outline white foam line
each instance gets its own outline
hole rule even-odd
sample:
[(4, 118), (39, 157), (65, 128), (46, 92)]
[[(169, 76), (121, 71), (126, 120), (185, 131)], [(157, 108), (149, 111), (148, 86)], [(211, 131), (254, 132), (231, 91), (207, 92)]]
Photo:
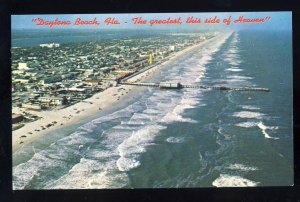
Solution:
[(128, 182), (128, 176), (124, 173), (118, 173), (115, 169), (115, 165), (113, 161), (103, 162), (99, 162), (95, 160), (85, 158), (81, 158), (79, 163), (73, 166), (69, 172), (53, 182), (49, 183), (44, 187), (47, 189), (88, 189), (99, 188), (97, 189), (106, 188), (121, 188), (125, 186)]
[(266, 126), (261, 122), (256, 125), (261, 129), (263, 134), (264, 134), (265, 138), (271, 139), (275, 139), (275, 140), (280, 138), (276, 137), (273, 137), (269, 136), (269, 134), (265, 131), (269, 128)]
[(260, 119), (265, 115), (263, 114), (258, 112), (246, 111), (242, 111), (238, 112), (235, 112), (233, 115), (233, 116), (241, 118), (247, 118), (256, 119)]
[(167, 142), (172, 143), (182, 143), (186, 141), (185, 137), (170, 137), (166, 139)]
[(234, 124), (237, 126), (245, 128), (248, 128), (257, 126), (258, 123), (256, 122), (241, 122), (243, 123)]
[(117, 165), (119, 170), (122, 171), (128, 171), (133, 168), (135, 168), (140, 165), (140, 162), (136, 159), (138, 155), (138, 154), (143, 153), (146, 151), (145, 147), (151, 143), (160, 130), (167, 128), (165, 126), (155, 125), (148, 125), (144, 127), (135, 132), (132, 132), (132, 135), (128, 138), (126, 139), (117, 147), (120, 157), (117, 161)]
[(257, 169), (259, 168), (255, 167), (246, 166), (242, 164), (239, 164), (235, 163), (237, 164), (232, 164), (227, 167), (228, 169), (233, 170), (249, 171), (254, 171), (259, 170)]
[(240, 106), (244, 109), (251, 110), (260, 110), (260, 108), (255, 106), (247, 105), (242, 105)]
[(235, 68), (229, 68), (225, 70), (227, 71), (238, 72), (243, 71), (243, 69)]
[(227, 76), (227, 78), (233, 79), (237, 79), (250, 80), (254, 78), (245, 76), (234, 75), (230, 75), (232, 76)]

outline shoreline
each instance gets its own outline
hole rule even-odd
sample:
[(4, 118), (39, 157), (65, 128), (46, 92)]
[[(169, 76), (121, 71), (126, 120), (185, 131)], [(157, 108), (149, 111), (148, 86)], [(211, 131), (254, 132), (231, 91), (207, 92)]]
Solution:
[[(32, 122), (26, 123), (25, 126), (14, 131), (12, 131), (12, 149), (13, 153), (25, 145), (30, 143), (36, 139), (40, 138), (48, 133), (80, 121), (90, 116), (95, 115), (103, 110), (108, 109), (132, 94), (135, 88), (140, 88), (136, 86), (120, 85), (121, 86), (111, 87), (101, 92), (95, 94), (91, 97), (81, 101), (71, 106), (62, 109), (49, 111), (31, 112), (42, 118)], [(222, 40), (226, 39), (234, 32), (226, 33), (221, 33), (217, 36), (186, 48), (169, 56), (168, 60), (156, 65), (150, 69), (143, 72), (127, 80), (129, 82), (136, 82), (143, 81), (155, 74), (158, 70), (166, 66), (175, 60), (179, 57), (184, 55), (204, 45), (210, 41), (219, 39)], [(45, 126), (49, 124), (53, 124), (53, 125), (43, 130), (42, 131), (42, 126), (46, 127)], [(20, 142), (24, 142), (21, 145)]]

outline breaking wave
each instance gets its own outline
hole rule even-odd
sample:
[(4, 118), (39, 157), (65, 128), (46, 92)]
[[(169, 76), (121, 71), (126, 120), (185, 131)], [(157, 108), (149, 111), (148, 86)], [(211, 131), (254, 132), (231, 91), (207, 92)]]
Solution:
[(166, 128), (165, 126), (155, 125), (149, 125), (133, 133), (130, 137), (126, 139), (117, 147), (120, 157), (117, 161), (117, 165), (119, 170), (122, 171), (127, 171), (140, 165), (140, 162), (137, 160), (138, 154), (145, 152), (147, 146), (151, 145), (151, 143), (160, 130), (162, 130)]
[(226, 174), (220, 174), (220, 177), (213, 181), (212, 185), (216, 187), (254, 187), (258, 185), (260, 183), (258, 182), (252, 181), (248, 179), (242, 178), (244, 177), (230, 175)]
[(264, 133), (265, 138), (271, 139), (275, 139), (275, 140), (280, 138), (276, 137), (272, 137), (265, 131), (268, 129), (272, 129), (270, 127), (266, 126), (261, 122), (260, 121), (257, 125), (262, 131), (263, 135)]
[(258, 123), (256, 122), (241, 122), (243, 123), (234, 124), (237, 126), (245, 128), (249, 128), (257, 126)]
[(241, 106), (243, 109), (252, 110), (260, 110), (260, 108), (255, 106), (247, 105), (243, 105)]
[(226, 71), (236, 72), (240, 72), (244, 70), (243, 69), (237, 68), (227, 68)]
[(245, 118), (256, 119), (262, 119), (264, 116), (264, 114), (258, 112), (246, 111), (243, 111), (239, 112), (235, 112), (233, 115), (233, 116), (241, 118)]
[(231, 170), (235, 170), (246, 171), (254, 171), (259, 170), (257, 169), (259, 168), (255, 167), (246, 166), (242, 164), (232, 164), (227, 167), (227, 168)]

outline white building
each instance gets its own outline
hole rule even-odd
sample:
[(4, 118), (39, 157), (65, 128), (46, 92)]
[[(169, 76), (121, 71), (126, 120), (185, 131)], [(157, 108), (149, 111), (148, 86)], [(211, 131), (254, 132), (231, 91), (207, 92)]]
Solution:
[(18, 69), (20, 70), (24, 69), (22, 70), (29, 69), (27, 65), (27, 63), (18, 63)]
[(175, 51), (175, 46), (169, 46), (169, 51)]
[(39, 96), (38, 101), (42, 103), (46, 103), (50, 105), (62, 105), (64, 104), (64, 100), (63, 98), (53, 97), (40, 97)]

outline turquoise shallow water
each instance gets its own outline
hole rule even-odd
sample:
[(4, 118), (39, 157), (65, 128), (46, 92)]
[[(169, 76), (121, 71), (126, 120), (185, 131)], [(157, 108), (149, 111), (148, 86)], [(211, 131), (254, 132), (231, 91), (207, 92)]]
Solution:
[(280, 186), (293, 184), (293, 145), (292, 116), (292, 65), (291, 32), (237, 31), (223, 43), (215, 39), (206, 45), (178, 59), (154, 76), (150, 81), (179, 81), (183, 83), (210, 85), (247, 86), (267, 87), (271, 89), (271, 93), (223, 91), (206, 91), (198, 89), (162, 90), (151, 88), (143, 88), (136, 92), (135, 98), (126, 101), (105, 114), (100, 114), (57, 132), (52, 133), (15, 153), (13, 157), (13, 181), (15, 189), (123, 188), (153, 188), (231, 186)]

